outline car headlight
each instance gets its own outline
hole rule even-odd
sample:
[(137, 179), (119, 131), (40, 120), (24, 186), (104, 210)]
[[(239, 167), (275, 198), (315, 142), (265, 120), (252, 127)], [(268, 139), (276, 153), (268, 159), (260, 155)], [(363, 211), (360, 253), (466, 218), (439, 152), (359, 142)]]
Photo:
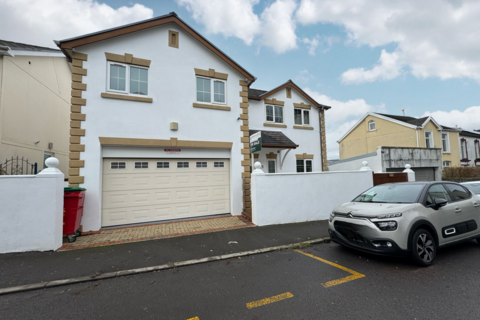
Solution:
[(333, 210), (330, 214), (329, 222), (333, 222), (332, 221), (335, 216), (335, 212)]
[(393, 231), (397, 229), (397, 222), (395, 221), (387, 221), (383, 222), (383, 221), (381, 222), (375, 222), (375, 224), (380, 230), (385, 231)]
[(388, 218), (401, 217), (402, 215), (402, 213), (391, 213), (389, 214), (382, 214), (377, 216), (377, 219), (384, 219)]

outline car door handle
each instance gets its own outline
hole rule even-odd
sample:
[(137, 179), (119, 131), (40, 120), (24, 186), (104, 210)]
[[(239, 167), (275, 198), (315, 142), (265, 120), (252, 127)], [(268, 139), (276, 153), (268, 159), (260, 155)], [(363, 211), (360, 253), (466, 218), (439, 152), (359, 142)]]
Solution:
[(476, 203), (473, 203), (474, 208), (475, 207), (479, 207), (480, 205), (480, 204)]
[(455, 208), (455, 212), (458, 213), (462, 211), (463, 210), (459, 208)]

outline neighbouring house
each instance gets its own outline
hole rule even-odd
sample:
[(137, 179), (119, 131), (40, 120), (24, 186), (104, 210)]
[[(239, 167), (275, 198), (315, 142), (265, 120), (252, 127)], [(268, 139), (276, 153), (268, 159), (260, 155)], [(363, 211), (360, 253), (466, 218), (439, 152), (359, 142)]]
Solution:
[(268, 92), (250, 89), (255, 77), (178, 17), (174, 12), (160, 17), (56, 42), (59, 47), (72, 62), (72, 84), (70, 138), (69, 185), (86, 187), (87, 192), (82, 220), (83, 231), (96, 230), (104, 227), (225, 214), (252, 214), (250, 186), (252, 158), (249, 147), (249, 135), (262, 130), (263, 144), (258, 160), (276, 172), (295, 172), (299, 169), (321, 171), (325, 164), (324, 111), (330, 107), (320, 105), (290, 81)]
[[(31, 163), (37, 163), (38, 172), (44, 168), (44, 160), (51, 156), (57, 157), (60, 161), (59, 169), (67, 175), (69, 146), (68, 139), (69, 134), (70, 102), (71, 90), (70, 86), (71, 72), (71, 67), (64, 55), (60, 50), (9, 41), (0, 40), (0, 165), (5, 166), (6, 159), (17, 158), (27, 160)], [(14, 164), (7, 162), (7, 173), (21, 174), (25, 173), (26, 165), (15, 173), (16, 159)], [(22, 167), (19, 161), (18, 168)]]
[(376, 172), (402, 172), (406, 163), (411, 165), (416, 174), (416, 179), (429, 181), (436, 180), (441, 180), (441, 172), (443, 167), (458, 166), (462, 165), (460, 153), (461, 137), (462, 129), (442, 126), (431, 117), (416, 118), (412, 117), (375, 113), (367, 113), (343, 136), (338, 140), (340, 152), (340, 160), (330, 165), (330, 170), (342, 170), (353, 165), (358, 166), (358, 161), (367, 161), (371, 158), (370, 167)]
[(480, 166), (480, 132), (476, 131), (461, 130), (459, 133), (460, 143), (460, 161), (462, 166)]

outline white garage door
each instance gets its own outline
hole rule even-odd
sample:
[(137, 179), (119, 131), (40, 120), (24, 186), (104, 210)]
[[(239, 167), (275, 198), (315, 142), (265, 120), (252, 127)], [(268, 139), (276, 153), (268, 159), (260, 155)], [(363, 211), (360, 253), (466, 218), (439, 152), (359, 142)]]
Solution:
[(102, 226), (109, 226), (140, 223), (155, 221), (186, 218), (219, 214), (230, 213), (230, 202), (229, 163), (228, 159), (104, 159), (103, 170)]

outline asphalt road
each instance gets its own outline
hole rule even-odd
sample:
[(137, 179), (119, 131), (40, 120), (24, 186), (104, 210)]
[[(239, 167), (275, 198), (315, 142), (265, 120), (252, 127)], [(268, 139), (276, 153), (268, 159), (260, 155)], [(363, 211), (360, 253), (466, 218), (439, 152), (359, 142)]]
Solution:
[(163, 239), (128, 243), (123, 244), (58, 252), (33, 252), (0, 254), (0, 288), (92, 275), (135, 268), (139, 268), (213, 256), (295, 243), (320, 238), (328, 237), (327, 226), (328, 220), (258, 227), (252, 227)]
[[(337, 265), (332, 265), (293, 250), (288, 250), (138, 275), (9, 295), (0, 296), (0, 319), (191, 319), (197, 317), (201, 320), (214, 319), (372, 319), (480, 319), (480, 246), (474, 241), (439, 250), (436, 263), (430, 268), (420, 268), (413, 265), (407, 260), (372, 256), (347, 249), (333, 243), (315, 245), (301, 251), (323, 259)], [(354, 277), (346, 282), (333, 280)], [(270, 301), (260, 300), (277, 296)]]

